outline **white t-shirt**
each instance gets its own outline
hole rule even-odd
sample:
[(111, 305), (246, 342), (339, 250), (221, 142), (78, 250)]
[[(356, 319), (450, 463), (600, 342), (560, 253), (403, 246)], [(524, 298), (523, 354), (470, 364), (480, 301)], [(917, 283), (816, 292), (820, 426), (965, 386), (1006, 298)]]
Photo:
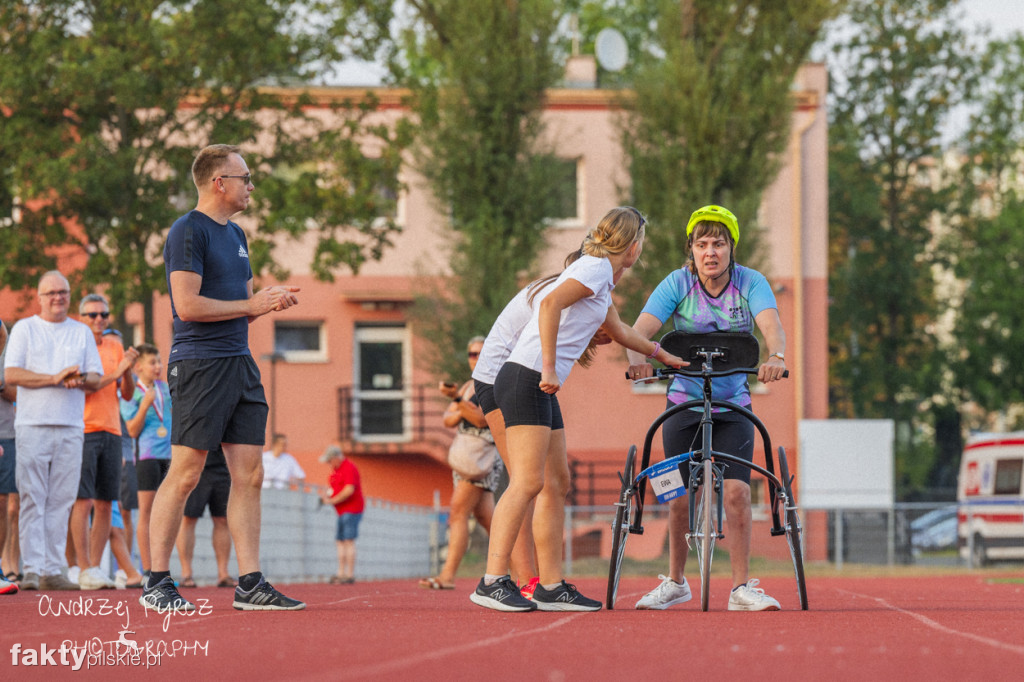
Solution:
[(531, 307), (529, 300), (532, 284), (525, 287), (507, 304), (493, 325), (486, 338), (473, 374), (471, 378), (488, 384), (493, 384), (498, 373), (519, 339), (521, 333), (531, 318), (534, 309), (547, 294), (554, 289), (552, 280), (536, 293)]
[(305, 473), (294, 457), (288, 453), (282, 453), (276, 458), (272, 451), (265, 451), (262, 456), (263, 460), (264, 473), (263, 488), (273, 487), (279, 489), (287, 488), (293, 479), (305, 479)]
[[(549, 288), (552, 292), (566, 280), (571, 278), (582, 284), (593, 293), (581, 299), (561, 312), (558, 332), (555, 371), (562, 383), (566, 381), (574, 363), (587, 347), (588, 343), (606, 318), (611, 304), (611, 292), (614, 287), (612, 266), (608, 259), (584, 255), (569, 266)], [(507, 360), (540, 372), (543, 362), (539, 330), (539, 306), (536, 301), (530, 319)]]
[[(92, 331), (85, 324), (69, 318), (59, 323), (47, 322), (37, 315), (17, 321), (11, 331), (4, 364), (9, 368), (17, 367), (41, 374), (54, 374), (72, 365), (78, 365), (80, 372), (103, 375), (103, 366)], [(75, 426), (84, 430), (85, 391), (81, 389), (68, 389), (60, 385), (53, 387), (31, 388), (17, 386), (17, 407), (15, 419), (15, 426)]]

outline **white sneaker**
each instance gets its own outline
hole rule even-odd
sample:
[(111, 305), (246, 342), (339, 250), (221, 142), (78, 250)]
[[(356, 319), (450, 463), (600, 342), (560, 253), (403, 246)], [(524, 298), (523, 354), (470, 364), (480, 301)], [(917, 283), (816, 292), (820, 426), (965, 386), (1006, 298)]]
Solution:
[(67, 575), (67, 579), (71, 582), (77, 584), (79, 580), (80, 574), (80, 570), (79, 566), (75, 565), (68, 568)]
[(114, 589), (116, 586), (114, 582), (104, 575), (103, 575), (98, 566), (92, 567), (80, 572), (78, 579), (78, 584), (82, 590)]
[(122, 569), (118, 569), (115, 573), (114, 584), (117, 589), (126, 589), (127, 581), (127, 576), (126, 572)]
[(736, 588), (731, 592), (728, 604), (728, 611), (771, 611), (780, 610), (779, 602), (765, 593), (763, 589), (757, 587), (759, 579), (750, 579), (747, 583)]
[(677, 583), (672, 579), (664, 575), (658, 575), (662, 583), (643, 597), (636, 603), (635, 608), (641, 610), (663, 610), (675, 605), (689, 601), (692, 597), (690, 587), (684, 577), (682, 583)]

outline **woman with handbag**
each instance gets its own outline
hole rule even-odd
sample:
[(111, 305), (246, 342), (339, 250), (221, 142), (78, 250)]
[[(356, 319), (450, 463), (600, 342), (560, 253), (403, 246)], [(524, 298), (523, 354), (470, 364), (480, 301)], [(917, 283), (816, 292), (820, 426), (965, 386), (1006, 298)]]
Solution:
[[(503, 465), (474, 391), (474, 382), (470, 380), (459, 386), (442, 383), (439, 388), (443, 394), (451, 399), (443, 418), (445, 427), (458, 429), (449, 452), (449, 464), (452, 468), (453, 490), (450, 505), (448, 551), (445, 563), (437, 577), (420, 579), (419, 586), (430, 589), (454, 589), (454, 578), (469, 543), (469, 520), (472, 515), (488, 533), (495, 504), (494, 492), (503, 471)], [(467, 348), (468, 362), (471, 371), (475, 368), (485, 339), (479, 335), (470, 340)]]

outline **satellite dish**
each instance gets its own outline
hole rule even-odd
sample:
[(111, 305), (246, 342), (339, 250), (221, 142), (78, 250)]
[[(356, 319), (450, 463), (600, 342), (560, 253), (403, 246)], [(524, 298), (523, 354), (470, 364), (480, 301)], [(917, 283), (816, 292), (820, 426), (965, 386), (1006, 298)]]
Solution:
[(603, 69), (614, 72), (620, 71), (626, 66), (628, 59), (628, 45), (622, 33), (616, 29), (608, 27), (603, 29), (597, 34), (595, 42), (595, 51), (597, 60)]

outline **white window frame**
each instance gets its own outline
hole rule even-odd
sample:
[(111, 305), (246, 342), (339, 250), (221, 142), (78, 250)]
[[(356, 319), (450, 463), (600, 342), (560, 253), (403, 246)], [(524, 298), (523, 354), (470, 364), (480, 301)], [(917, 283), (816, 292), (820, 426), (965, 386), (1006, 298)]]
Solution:
[(295, 328), (299, 327), (314, 328), (318, 329), (318, 338), (319, 348), (315, 350), (279, 350), (286, 362), (295, 363), (328, 363), (326, 325), (324, 320), (274, 320), (274, 337), (275, 351), (277, 344), (277, 331), (279, 326)]
[[(411, 372), (412, 368), (410, 329), (406, 326), (397, 327), (379, 326), (359, 326), (354, 329), (352, 367), (353, 377), (352, 403), (350, 407), (352, 433), (355, 440), (363, 443), (398, 442), (409, 442), (412, 438), (412, 407)], [(362, 343), (382, 343), (400, 343), (402, 347), (402, 389), (390, 390), (361, 390), (360, 350)], [(361, 400), (402, 400), (402, 432), (398, 434), (362, 434), (360, 430), (361, 420)]]

